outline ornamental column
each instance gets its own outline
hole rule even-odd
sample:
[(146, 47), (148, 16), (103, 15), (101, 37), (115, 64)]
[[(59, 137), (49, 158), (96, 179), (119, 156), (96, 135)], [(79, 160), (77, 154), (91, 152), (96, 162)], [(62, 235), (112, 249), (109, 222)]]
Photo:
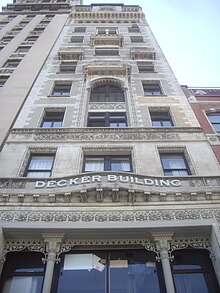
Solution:
[(160, 255), (159, 261), (161, 259), (163, 271), (165, 282), (167, 292), (171, 293), (175, 293), (174, 283), (173, 280), (171, 268), (170, 263), (170, 256), (169, 252), (170, 248), (170, 241), (172, 240), (171, 236), (172, 238), (173, 233), (164, 233), (160, 232), (162, 233), (152, 233), (154, 240), (156, 244), (156, 248)]
[(47, 263), (46, 264), (46, 268), (43, 286), (42, 293), (50, 293), (51, 289), (53, 275), (54, 269), (54, 265), (60, 261), (57, 257), (58, 253), (60, 252), (60, 248), (62, 240), (64, 234), (44, 233), (42, 235), (46, 244), (46, 258), (42, 260)]

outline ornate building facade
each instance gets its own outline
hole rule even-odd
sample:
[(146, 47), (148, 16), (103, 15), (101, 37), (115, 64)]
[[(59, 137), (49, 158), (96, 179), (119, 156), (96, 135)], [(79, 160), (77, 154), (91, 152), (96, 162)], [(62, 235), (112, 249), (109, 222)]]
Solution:
[(98, 4), (84, 5), (76, 0), (18, 0), (13, 4), (8, 4), (0, 15), (0, 67), (0, 110), (1, 132), (0, 172), (1, 276), (0, 290), (5, 293), (72, 292), (90, 293), (191, 292), (219, 292), (220, 270), (220, 168), (217, 158), (188, 101), (150, 29), (140, 6), (119, 4)]

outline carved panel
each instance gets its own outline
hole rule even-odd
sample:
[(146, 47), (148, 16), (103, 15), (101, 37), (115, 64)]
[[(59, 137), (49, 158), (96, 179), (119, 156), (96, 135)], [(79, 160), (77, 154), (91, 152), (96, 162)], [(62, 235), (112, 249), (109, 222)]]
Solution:
[(164, 221), (169, 221), (198, 220), (211, 219), (215, 220), (220, 224), (220, 209), (210, 210), (212, 209), (195, 209), (187, 210), (181, 209), (183, 210), (167, 210), (135, 211), (128, 211), (118, 212), (114, 211), (92, 212), (76, 212), (78, 211), (70, 212), (58, 212), (54, 211), (48, 212), (41, 211), (37, 212), (33, 211), (29, 211), (25, 212), (21, 211), (2, 211), (0, 215), (0, 220), (4, 222), (71, 222), (133, 222), (135, 221), (140, 222), (145, 221), (149, 222)]
[(179, 134), (175, 133), (122, 133), (108, 133), (102, 132), (104, 133), (91, 133), (83, 134), (61, 133), (39, 134), (35, 134), (35, 140), (38, 141), (87, 141), (85, 142), (92, 141), (146, 141), (173, 141), (179, 140)]

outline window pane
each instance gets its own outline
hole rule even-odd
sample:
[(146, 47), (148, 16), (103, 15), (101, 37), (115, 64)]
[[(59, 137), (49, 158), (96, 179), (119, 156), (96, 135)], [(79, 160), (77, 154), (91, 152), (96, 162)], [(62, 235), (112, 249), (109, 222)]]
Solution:
[(209, 119), (211, 122), (220, 123), (220, 115), (209, 115), (209, 117), (208, 115)]
[(105, 265), (102, 263), (105, 263), (105, 255), (99, 251), (95, 253), (77, 254), (66, 255), (64, 261), (64, 266), (61, 271), (59, 275), (59, 280), (57, 293), (105, 293)]
[(99, 171), (104, 171), (104, 158), (102, 157), (103, 158), (99, 158), (95, 157), (97, 158), (86, 158), (85, 161), (85, 172), (90, 172), (88, 171), (92, 172)]
[(114, 127), (125, 127), (128, 125), (124, 122), (110, 122), (110, 125), (109, 126), (113, 128)]
[(51, 128), (52, 126), (52, 122), (48, 121), (43, 121), (43, 123), (41, 127), (44, 128)]
[(130, 162), (130, 158), (122, 158), (118, 157), (120, 158), (112, 158), (111, 161), (111, 171), (119, 171), (130, 172), (131, 170)]
[(42, 288), (43, 278), (43, 276), (19, 276), (15, 276), (11, 278), (6, 280), (3, 290), (3, 293), (20, 293), (18, 292), (27, 293), (40, 293)]
[(205, 279), (203, 274), (202, 273), (200, 274), (175, 274), (174, 276), (174, 280), (176, 288), (176, 292), (179, 293), (208, 293), (210, 292), (207, 287)]
[(31, 163), (30, 161), (29, 169), (34, 170), (51, 170), (53, 162), (53, 156), (32, 156)]
[(190, 172), (186, 162), (185, 163), (184, 154), (161, 154), (160, 157), (161, 155), (162, 164), (164, 172), (164, 175), (169, 176), (185, 176), (190, 175)]
[(43, 171), (45, 172), (36, 172), (28, 171), (27, 176), (25, 177), (38, 178), (43, 177), (41, 178), (46, 178), (50, 177), (51, 172)]
[(110, 293), (143, 293), (148, 292), (155, 293), (159, 293), (160, 291), (157, 272), (155, 256), (150, 253), (140, 252), (114, 252), (110, 253)]

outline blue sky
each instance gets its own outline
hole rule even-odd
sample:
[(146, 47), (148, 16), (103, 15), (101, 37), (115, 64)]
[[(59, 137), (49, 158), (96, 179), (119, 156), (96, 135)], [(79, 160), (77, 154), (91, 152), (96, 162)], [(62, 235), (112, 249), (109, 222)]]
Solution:
[[(146, 0), (140, 1), (128, 0), (124, 1), (110, 0), (93, 1), (83, 0), (83, 4), (87, 5), (93, 3), (123, 3), (127, 5), (138, 5), (142, 6), (143, 11), (149, 24), (176, 76), (180, 84), (198, 87), (220, 87), (220, 0)], [(13, 0), (0, 0), (0, 7)]]

